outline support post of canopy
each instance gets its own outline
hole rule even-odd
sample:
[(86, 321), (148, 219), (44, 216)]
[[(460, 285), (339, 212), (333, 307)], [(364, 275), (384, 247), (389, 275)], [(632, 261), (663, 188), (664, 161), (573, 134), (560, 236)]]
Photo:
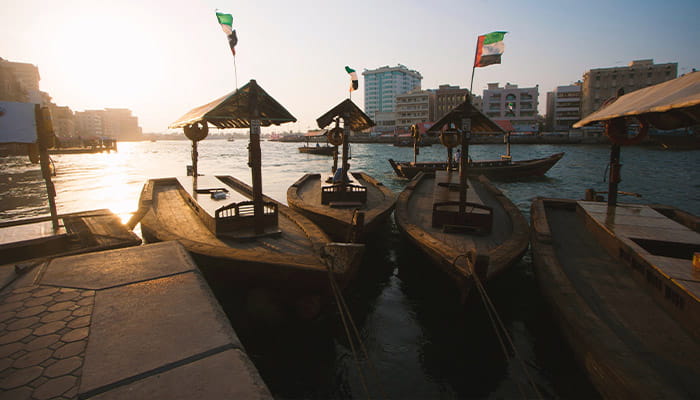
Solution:
[(617, 197), (618, 185), (621, 180), (621, 176), (620, 173), (622, 165), (620, 163), (620, 144), (613, 144), (611, 148), (610, 157), (609, 179), (608, 198), (607, 202), (608, 206), (615, 206), (617, 201)]
[(346, 184), (348, 180), (348, 171), (349, 167), (348, 158), (349, 146), (350, 130), (350, 126), (349, 113), (345, 112), (342, 117), (343, 119), (343, 130), (342, 169), (342, 175), (343, 177), (341, 185), (342, 192), (345, 193), (346, 188)]
[(251, 114), (250, 127), (249, 158), (249, 166), (251, 169), (254, 212), (254, 234), (260, 234), (264, 233), (264, 213), (262, 187), (261, 156), (260, 137), (260, 125), (261, 125), (258, 101), (258, 87), (256, 85), (251, 87), (250, 98), (250, 116)]
[(59, 227), (57, 211), (55, 199), (56, 193), (55, 187), (51, 179), (50, 162), (48, 150), (49, 144), (49, 139), (53, 134), (53, 128), (49, 109), (36, 104), (35, 107), (35, 115), (37, 126), (37, 143), (39, 151), (40, 162), (42, 174), (46, 186), (52, 223), (54, 233), (58, 231)]
[(462, 215), (466, 212), (467, 176), (469, 143), (471, 135), (471, 119), (469, 118), (462, 119), (461, 150), (461, 156), (459, 160), (459, 177), (460, 181), (459, 192), (459, 214)]

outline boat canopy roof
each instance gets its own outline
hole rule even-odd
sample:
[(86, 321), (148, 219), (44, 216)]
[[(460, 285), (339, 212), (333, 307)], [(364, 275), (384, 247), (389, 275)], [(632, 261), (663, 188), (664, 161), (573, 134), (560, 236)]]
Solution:
[(346, 99), (324, 114), (316, 120), (319, 128), (322, 129), (331, 124), (336, 117), (345, 118), (344, 123), (348, 125), (352, 131), (358, 132), (376, 125), (373, 120), (368, 116), (356, 105), (350, 100), (350, 99)]
[(439, 133), (443, 127), (453, 124), (457, 127), (462, 127), (462, 120), (467, 118), (471, 119), (471, 132), (494, 133), (505, 133), (502, 128), (477, 108), (468, 99), (449, 112), (432, 125), (426, 132), (429, 135), (434, 135)]
[(291, 115), (285, 108), (259, 86), (255, 80), (251, 81), (239, 89), (202, 106), (193, 109), (171, 124), (168, 128), (180, 128), (200, 122), (208, 123), (220, 128), (249, 128), (251, 120), (259, 120), (261, 126), (278, 125), (289, 122), (296, 122), (296, 118)]
[(700, 71), (689, 73), (675, 79), (629, 93), (621, 96), (611, 103), (574, 124), (574, 128), (582, 127), (592, 123), (609, 120), (621, 117), (640, 116), (645, 118), (654, 126), (660, 129), (675, 129), (700, 124)]
[(37, 126), (35, 114), (35, 104), (31, 103), (15, 102), (11, 102), (1, 101), (0, 106), (0, 134), (0, 143), (36, 143), (38, 138), (37, 133)]

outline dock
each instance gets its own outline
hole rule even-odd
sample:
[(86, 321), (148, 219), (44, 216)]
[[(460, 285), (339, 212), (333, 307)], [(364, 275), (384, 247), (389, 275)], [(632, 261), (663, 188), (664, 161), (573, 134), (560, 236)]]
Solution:
[(4, 399), (24, 398), (101, 399), (139, 398), (172, 399), (273, 398), (269, 392), (203, 277), (185, 249), (176, 240), (142, 246), (57, 258), (18, 270), (12, 265), (0, 266), (0, 371), (0, 397)]

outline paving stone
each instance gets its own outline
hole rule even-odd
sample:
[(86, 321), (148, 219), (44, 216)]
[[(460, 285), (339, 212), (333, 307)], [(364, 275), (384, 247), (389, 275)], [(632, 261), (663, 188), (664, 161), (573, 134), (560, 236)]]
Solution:
[(42, 376), (29, 383), (31, 384), (27, 385), (33, 389), (37, 389), (36, 388), (42, 385), (49, 380), (49, 378)]
[(34, 317), (30, 317), (19, 319), (12, 323), (7, 325), (6, 330), (7, 330), (11, 331), (30, 327), (31, 326), (38, 322), (39, 322), (39, 317), (33, 316)]
[(273, 399), (254, 367), (240, 351), (231, 349), (156, 375), (150, 376), (127, 385), (118, 387), (90, 398), (92, 400), (117, 400), (130, 398), (137, 399), (162, 399), (177, 400), (200, 399)]
[(72, 291), (74, 292), (70, 292), (62, 293), (54, 297), (57, 302), (73, 300), (80, 297), (80, 293), (76, 292), (78, 291)]
[(21, 293), (13, 294), (9, 296), (4, 299), (4, 302), (10, 303), (23, 301), (23, 300), (32, 296), (32, 293), (28, 292), (24, 292), (26, 293)]
[(54, 333), (58, 331), (66, 326), (66, 322), (62, 321), (55, 321), (43, 325), (32, 332), (37, 336), (42, 336)]
[(39, 306), (30, 307), (23, 310), (16, 313), (17, 318), (23, 318), (32, 316), (37, 315), (47, 310), (47, 307), (43, 305), (39, 305)]
[(0, 373), (8, 368), (12, 365), (13, 361), (11, 358), (6, 358), (0, 358)]
[(49, 367), (59, 361), (54, 358), (50, 358), (39, 364), (39, 365), (45, 368)]
[(84, 339), (88, 336), (90, 328), (86, 327), (75, 329), (70, 331), (61, 337), (61, 341), (68, 343)]
[(75, 385), (75, 386), (63, 394), (63, 397), (67, 399), (76, 399), (78, 395), (78, 385)]
[(25, 301), (24, 304), (27, 307), (31, 307), (39, 305), (44, 305), (54, 299), (50, 296), (43, 296), (45, 297), (32, 298)]
[(7, 390), (12, 389), (29, 384), (30, 382), (42, 375), (43, 368), (37, 366), (33, 366), (35, 367), (26, 368), (14, 371), (14, 372), (0, 379), (0, 389), (4, 389)]
[(49, 399), (60, 396), (72, 388), (77, 385), (77, 378), (72, 376), (65, 376), (49, 380), (34, 390), (33, 397), (39, 400)]
[(68, 327), (73, 329), (90, 325), (91, 320), (91, 316), (86, 316), (78, 318), (77, 318), (67, 324)]
[(34, 291), (33, 290), (32, 296), (35, 297), (41, 297), (51, 295), (55, 293), (59, 292), (60, 288), (54, 287), (42, 287), (38, 289)]
[(58, 302), (52, 306), (48, 307), (48, 311), (53, 312), (64, 310), (71, 310), (71, 311), (75, 308), (77, 308), (77, 306), (74, 302), (68, 301), (64, 301), (66, 302)]
[(198, 274), (181, 274), (170, 277), (104, 290), (96, 294), (93, 316), (81, 379), (81, 393), (166, 365), (220, 346), (233, 344), (237, 347), (241, 346), (227, 319), (203, 278)]
[(28, 367), (38, 365), (47, 359), (52, 355), (53, 351), (47, 348), (43, 348), (28, 353), (25, 355), (15, 360), (12, 366), (19, 369)]
[(51, 312), (41, 317), (41, 322), (46, 323), (52, 322), (54, 321), (63, 320), (67, 317), (71, 316), (71, 311), (67, 310), (63, 310), (61, 311)]
[(63, 287), (59, 289), (59, 292), (64, 293), (70, 292), (83, 291), (78, 289), (73, 288)]
[(33, 351), (42, 348), (47, 348), (58, 341), (61, 337), (58, 335), (47, 335), (39, 337), (24, 345), (24, 348), (30, 351)]
[(26, 292), (31, 291), (37, 288), (38, 286), (33, 285), (31, 286), (27, 286), (19, 288), (14, 289), (12, 292), (13, 293), (22, 293)]
[(0, 305), (0, 314), (4, 313), (8, 311), (14, 311), (22, 307), (23, 305), (23, 301), (9, 302), (5, 300), (2, 300), (2, 302)]
[(12, 310), (10, 311), (6, 311), (2, 313), (0, 313), (0, 322), (10, 321), (13, 317), (14, 319), (16, 315), (16, 311)]
[(78, 317), (88, 315), (92, 313), (93, 307), (91, 306), (83, 306), (73, 311), (72, 314), (73, 316)]
[(86, 297), (82, 298), (76, 302), (77, 305), (82, 306), (90, 306), (93, 304), (94, 300), (94, 299), (91, 295), (90, 297)]
[(69, 374), (81, 367), (82, 363), (82, 359), (79, 357), (71, 357), (63, 360), (59, 360), (52, 365), (46, 368), (44, 372), (44, 376), (51, 378), (59, 377), (60, 376)]
[(33, 390), (28, 387), (21, 387), (5, 392), (3, 392), (2, 395), (3, 400), (27, 400), (31, 399), (31, 397)]
[(182, 246), (176, 242), (163, 242), (145, 246), (141, 246), (59, 258), (51, 261), (43, 275), (40, 283), (61, 286), (90, 289), (101, 289), (168, 276), (177, 273), (197, 270), (196, 266)]
[(32, 330), (27, 328), (14, 331), (10, 331), (3, 333), (0, 337), (0, 346), (8, 343), (20, 341), (32, 333)]
[(80, 354), (84, 350), (86, 345), (85, 341), (77, 341), (79, 342), (74, 342), (66, 344), (59, 348), (54, 352), (54, 357), (59, 359), (63, 359), (75, 356)]

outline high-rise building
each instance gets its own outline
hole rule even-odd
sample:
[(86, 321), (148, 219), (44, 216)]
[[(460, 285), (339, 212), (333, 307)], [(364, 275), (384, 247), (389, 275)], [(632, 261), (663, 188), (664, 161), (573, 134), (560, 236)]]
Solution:
[(5, 69), (9, 69), (13, 73), (15, 78), (25, 95), (25, 100), (34, 103), (47, 105), (47, 99), (50, 100), (48, 94), (44, 93), (39, 90), (39, 85), (40, 77), (38, 67), (32, 64), (27, 63), (13, 62), (2, 59), (0, 61)]
[(365, 69), (362, 74), (364, 77), (364, 102), (365, 112), (370, 118), (375, 119), (377, 112), (392, 112), (396, 111), (396, 96), (407, 92), (414, 89), (420, 89), (422, 77), (420, 73), (414, 70), (410, 70), (405, 66), (400, 64), (394, 67), (385, 66), (372, 70)]
[(52, 123), (55, 135), (61, 138), (68, 138), (76, 136), (76, 132), (75, 117), (73, 112), (68, 106), (58, 106), (52, 103), (49, 106), (51, 115)]
[(632, 61), (627, 67), (615, 67), (592, 69), (583, 74), (581, 109), (581, 117), (583, 118), (595, 111), (609, 98), (616, 96), (618, 89), (622, 88), (627, 93), (646, 87), (677, 78), (677, 63), (654, 64), (652, 59)]
[(142, 130), (138, 125), (138, 118), (131, 115), (131, 111), (127, 109), (118, 109), (108, 108), (104, 110), (87, 110), (75, 113), (76, 126), (77, 134), (81, 136), (104, 136), (113, 138), (119, 140), (142, 140)]
[(418, 123), (435, 121), (435, 102), (436, 96), (434, 91), (426, 90), (414, 89), (406, 93), (402, 94), (396, 96), (396, 129), (402, 131), (407, 131), (410, 126)]
[(482, 109), (485, 114), (492, 119), (497, 120), (509, 120), (515, 131), (528, 132), (538, 131), (537, 116), (539, 90), (538, 86), (531, 88), (520, 88), (515, 84), (508, 83), (503, 87), (499, 87), (499, 83), (488, 83), (488, 89), (483, 91), (483, 104)]
[(75, 114), (76, 135), (81, 137), (96, 136), (104, 136), (103, 120), (104, 118), (104, 110), (87, 110), (83, 111), (76, 111)]
[(581, 103), (581, 83), (580, 81), (572, 85), (562, 86), (557, 86), (555, 90), (547, 93), (547, 98), (546, 125), (548, 130), (555, 131), (568, 131), (574, 123), (581, 119), (580, 109)]

